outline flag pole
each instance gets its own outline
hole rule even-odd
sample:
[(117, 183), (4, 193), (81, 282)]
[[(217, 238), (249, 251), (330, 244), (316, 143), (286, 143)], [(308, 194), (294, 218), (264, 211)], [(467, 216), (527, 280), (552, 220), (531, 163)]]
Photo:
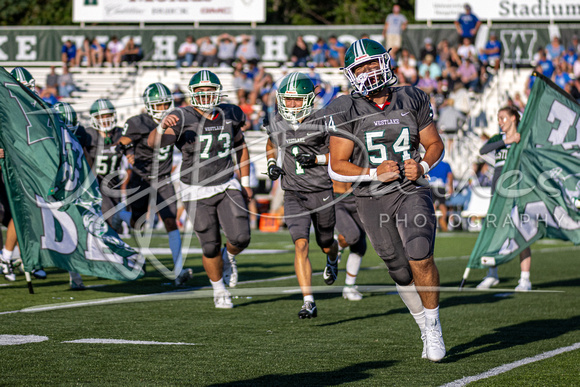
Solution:
[(30, 273), (26, 271), (25, 273), (25, 277), (27, 284), (29, 292), (29, 294), (34, 294), (33, 284), (32, 283)]
[(459, 286), (460, 291), (462, 289), (463, 289), (465, 283), (469, 275), (470, 270), (469, 266), (468, 268), (466, 268), (464, 272), (463, 277)]

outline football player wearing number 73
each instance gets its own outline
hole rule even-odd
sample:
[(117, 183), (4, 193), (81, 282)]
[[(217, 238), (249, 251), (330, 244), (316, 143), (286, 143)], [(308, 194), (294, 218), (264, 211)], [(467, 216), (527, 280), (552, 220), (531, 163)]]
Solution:
[[(335, 99), (325, 110), (326, 125), (330, 134), (330, 153), (329, 174), (333, 180), (353, 183), (358, 212), (374, 249), (387, 266), (401, 296), (420, 328), (423, 345), (422, 357), (434, 361), (439, 361), (446, 355), (439, 317), (439, 274), (433, 258), (436, 224), (430, 188), (423, 186), (424, 176), (442, 157), (444, 146), (433, 122), (429, 97), (422, 91), (413, 87), (394, 87), (397, 80), (390, 67), (390, 56), (381, 43), (368, 39), (361, 39), (353, 43), (346, 52), (344, 72), (354, 89), (352, 93)], [(422, 158), (419, 150), (421, 144), (426, 150)]]
[(327, 256), (323, 279), (327, 285), (332, 285), (337, 277), (337, 265), (338, 243), (334, 240), (335, 212), (333, 197), (332, 182), (327, 172), (328, 144), (329, 136), (324, 127), (323, 117), (317, 112), (313, 112), (315, 93), (314, 86), (310, 78), (301, 73), (292, 73), (283, 78), (276, 93), (278, 112), (269, 123), (265, 125), (269, 137), (266, 148), (269, 179), (275, 180), (282, 176), (281, 187), (284, 191), (284, 218), (295, 247), (295, 271), (303, 295), (304, 303), (298, 315), (300, 319), (309, 319), (317, 316), (317, 310), (311, 287), (312, 269), (309, 257), (309, 241), (311, 224), (313, 224), (317, 243)]

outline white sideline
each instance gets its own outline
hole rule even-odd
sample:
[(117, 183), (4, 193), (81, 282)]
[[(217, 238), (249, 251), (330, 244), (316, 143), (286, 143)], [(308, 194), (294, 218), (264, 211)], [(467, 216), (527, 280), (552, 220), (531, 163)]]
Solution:
[(147, 345), (200, 345), (194, 343), (172, 342), (167, 342), (145, 341), (128, 340), (118, 339), (103, 339), (90, 338), (86, 339), (81, 339), (69, 341), (64, 341), (60, 343), (75, 343), (98, 344), (124, 344)]
[(504, 373), (521, 366), (553, 357), (563, 353), (580, 349), (580, 342), (569, 346), (550, 351), (531, 357), (525, 358), (521, 360), (494, 368), (480, 374), (459, 379), (441, 386), (442, 387), (458, 387), (467, 385), (469, 383), (495, 376)]

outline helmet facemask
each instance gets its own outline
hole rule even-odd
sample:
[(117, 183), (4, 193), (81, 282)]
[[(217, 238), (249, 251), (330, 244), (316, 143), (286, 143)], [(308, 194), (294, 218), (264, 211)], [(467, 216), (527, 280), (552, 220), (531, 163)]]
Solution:
[[(344, 68), (344, 73), (357, 92), (364, 96), (372, 95), (386, 87), (390, 87), (397, 83), (397, 78), (392, 71), (390, 65), (390, 57), (387, 52), (381, 54), (372, 56), (366, 55), (362, 58), (358, 58), (349, 66)], [(378, 69), (365, 73), (361, 73), (357, 76), (355, 76), (355, 69), (365, 63), (377, 60), (378, 62)]]
[(174, 103), (173, 98), (170, 97), (168, 100), (161, 100), (153, 102), (146, 102), (146, 109), (148, 113), (153, 119), (157, 123), (161, 122), (166, 113), (174, 108)]
[[(311, 114), (315, 97), (315, 93), (311, 92), (307, 94), (298, 94), (290, 92), (285, 93), (277, 93), (278, 111), (283, 118), (291, 123), (296, 124)], [(288, 99), (302, 100), (302, 104), (298, 107), (288, 107), (286, 104)]]
[[(116, 112), (111, 110), (103, 110), (91, 115), (91, 125), (99, 131), (107, 133), (113, 130), (117, 122)], [(107, 118), (102, 116), (107, 115)]]
[(219, 87), (211, 86), (215, 90), (199, 91), (195, 90), (206, 86), (194, 85), (196, 86), (189, 86), (190, 93), (191, 99), (191, 104), (195, 107), (205, 111), (210, 110), (219, 104), (221, 99), (221, 84)]

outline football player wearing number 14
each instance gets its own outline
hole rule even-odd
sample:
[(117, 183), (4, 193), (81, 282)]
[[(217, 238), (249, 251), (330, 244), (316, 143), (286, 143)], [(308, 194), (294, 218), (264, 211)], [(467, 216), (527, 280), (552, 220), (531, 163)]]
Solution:
[[(182, 189), (181, 193), (186, 209), (202, 248), (202, 262), (214, 291), (214, 303), (216, 308), (226, 309), (233, 308), (230, 293), (226, 290), (225, 285), (235, 286), (237, 281), (237, 265), (235, 256), (244, 250), (250, 243), (250, 229), (246, 199), (252, 196), (249, 179), (249, 156), (242, 129), (246, 124), (245, 114), (238, 106), (220, 102), (222, 86), (218, 77), (207, 69), (192, 75), (188, 88), (191, 93), (191, 106), (173, 109), (161, 122), (157, 129), (150, 134), (148, 140), (149, 147), (158, 143), (163, 147), (174, 143), (182, 151), (183, 159), (180, 174)], [(241, 187), (234, 175), (234, 151), (241, 178)], [(225, 248), (221, 249), (220, 225), (223, 229), (227, 240)]]
[[(304, 303), (298, 314), (300, 319), (317, 317), (317, 309), (311, 288), (312, 269), (309, 257), (309, 241), (311, 224), (313, 224), (317, 243), (327, 257), (327, 263), (323, 275), (326, 285), (332, 285), (337, 277), (337, 263), (338, 244), (334, 239), (335, 215), (332, 186), (326, 167), (328, 154), (328, 134), (324, 129), (324, 120), (317, 112), (312, 114), (315, 95), (313, 82), (303, 73), (291, 73), (282, 80), (277, 91), (277, 99), (278, 113), (266, 127), (269, 137), (266, 148), (267, 152), (268, 174), (273, 181), (282, 176), (281, 186), (284, 191), (284, 217), (295, 247), (295, 257), (294, 264), (298, 282), (302, 291)], [(279, 157), (281, 167), (277, 166)]]
[[(429, 97), (422, 91), (413, 87), (393, 87), (397, 80), (390, 67), (390, 56), (381, 43), (368, 39), (362, 39), (353, 43), (346, 52), (344, 72), (354, 89), (353, 94), (339, 97), (327, 107), (326, 122), (331, 135), (329, 173), (334, 180), (361, 183), (354, 189), (358, 212), (375, 251), (385, 262), (401, 296), (420, 328), (423, 342), (423, 358), (438, 362), (446, 355), (439, 318), (439, 275), (433, 257), (436, 223), (430, 189), (417, 183), (442, 157), (444, 146), (433, 122)], [(422, 159), (419, 150), (421, 144), (426, 150)]]
[(166, 113), (174, 107), (173, 95), (167, 86), (161, 83), (153, 83), (146, 88), (143, 94), (146, 112), (129, 118), (124, 126), (119, 148), (125, 155), (133, 167), (131, 176), (126, 190), (132, 194), (126, 199), (131, 212), (120, 212), (122, 219), (133, 228), (143, 226), (149, 205), (150, 195), (155, 193), (157, 209), (167, 231), (174, 265), (175, 286), (181, 286), (190, 278), (192, 273), (191, 269), (183, 269), (183, 261), (181, 249), (181, 238), (176, 221), (177, 207), (175, 197), (175, 191), (170, 177), (173, 160), (173, 146), (169, 145), (158, 150), (148, 146), (147, 141), (150, 133), (154, 131)]

